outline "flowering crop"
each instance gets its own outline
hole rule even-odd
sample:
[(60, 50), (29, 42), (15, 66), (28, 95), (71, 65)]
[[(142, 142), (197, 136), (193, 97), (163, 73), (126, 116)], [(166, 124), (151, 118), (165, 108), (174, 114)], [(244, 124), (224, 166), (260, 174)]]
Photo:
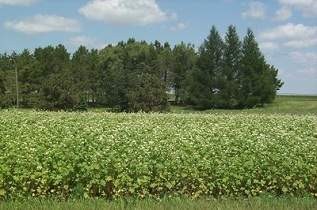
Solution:
[(157, 197), (169, 195), (174, 196), (182, 195), (194, 197), (205, 196), (254, 196), (263, 193), (285, 194), (292, 195), (309, 194), (317, 196), (317, 133), (316, 116), (307, 116), (244, 114), (117, 114), (103, 113), (80, 113), (14, 112), (0, 112), (0, 197), (4, 199), (30, 197), (56, 197), (65, 198), (78, 196), (115, 198), (129, 196), (146, 197), (153, 196)]

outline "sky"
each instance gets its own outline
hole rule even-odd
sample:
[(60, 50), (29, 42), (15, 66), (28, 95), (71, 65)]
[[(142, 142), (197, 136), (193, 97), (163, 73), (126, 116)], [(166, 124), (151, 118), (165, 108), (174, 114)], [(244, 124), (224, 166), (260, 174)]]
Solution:
[(279, 69), (279, 76), (285, 84), (279, 93), (292, 94), (317, 94), (317, 0), (260, 0), (256, 1), (250, 0), (53, 0), (0, 0), (0, 53), (16, 51), (20, 52), (26, 48), (32, 50), (38, 47), (43, 47), (50, 45), (64, 44), (70, 52), (74, 52), (80, 45), (100, 49), (107, 45), (133, 37), (139, 40), (145, 40), (151, 42), (155, 40), (176, 44), (182, 41), (193, 44), (198, 48), (208, 35), (211, 28), (214, 24), (224, 37), (229, 24), (235, 25), (242, 39), (248, 28), (252, 29), (256, 35), (260, 47), (268, 62)]

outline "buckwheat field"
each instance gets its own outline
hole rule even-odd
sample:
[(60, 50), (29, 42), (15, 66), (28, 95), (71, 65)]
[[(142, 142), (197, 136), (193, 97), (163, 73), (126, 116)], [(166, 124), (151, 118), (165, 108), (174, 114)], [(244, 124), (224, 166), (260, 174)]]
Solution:
[(57, 196), (61, 198), (80, 197), (93, 197), (116, 198), (129, 196), (138, 197), (157, 197), (169, 195), (197, 197), (208, 196), (218, 197), (227, 196), (254, 196), (266, 193), (281, 195), (308, 195), (317, 196), (317, 121), (315, 116), (308, 116), (245, 114), (114, 114), (106, 113), (69, 113), (23, 112), (7, 111), (0, 114), (0, 196), (5, 199), (16, 198)]

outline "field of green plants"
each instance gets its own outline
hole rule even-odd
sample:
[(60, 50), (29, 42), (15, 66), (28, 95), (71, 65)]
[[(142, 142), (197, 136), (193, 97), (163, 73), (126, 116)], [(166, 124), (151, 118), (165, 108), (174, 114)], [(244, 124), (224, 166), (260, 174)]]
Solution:
[(290, 96), (284, 95), (279, 95), (272, 104), (268, 104), (263, 107), (253, 108), (255, 109), (233, 110), (218, 110), (220, 109), (200, 111), (194, 110), (190, 107), (186, 107), (172, 106), (171, 109), (171, 113), (202, 113), (200, 114), (207, 113), (251, 113), (256, 114), (254, 113), (271, 114), (285, 114), (308, 115), (317, 115), (317, 96), (313, 96), (289, 95)]
[(7, 200), (32, 197), (43, 198), (124, 198), (128, 197), (143, 198), (173, 196), (206, 197), (256, 196), (263, 194), (270, 194), (290, 196), (317, 196), (317, 117), (312, 115), (250, 114), (147, 114), (71, 113), (2, 111), (0, 115), (0, 198)]

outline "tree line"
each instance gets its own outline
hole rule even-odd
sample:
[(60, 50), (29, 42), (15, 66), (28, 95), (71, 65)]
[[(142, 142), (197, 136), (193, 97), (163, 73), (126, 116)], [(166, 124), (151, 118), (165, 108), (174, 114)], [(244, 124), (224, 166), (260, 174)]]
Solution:
[(49, 110), (72, 110), (85, 109), (89, 107), (108, 107), (116, 110), (129, 112), (142, 111), (148, 112), (166, 110), (170, 102), (180, 105), (190, 105), (199, 109), (223, 108), (225, 109), (250, 108), (272, 102), (283, 83), (277, 78), (278, 70), (267, 62), (258, 45), (253, 32), (249, 29), (241, 41), (234, 26), (229, 26), (224, 40), (213, 26), (209, 35), (197, 51), (193, 45), (182, 43), (172, 46), (168, 43), (137, 41), (133, 39), (113, 45), (109, 45), (101, 50), (91, 49), (81, 46), (71, 55), (63, 45), (38, 48), (31, 52), (27, 49), (20, 53), (0, 54), (0, 107), (15, 107), (18, 101), (21, 107)]

